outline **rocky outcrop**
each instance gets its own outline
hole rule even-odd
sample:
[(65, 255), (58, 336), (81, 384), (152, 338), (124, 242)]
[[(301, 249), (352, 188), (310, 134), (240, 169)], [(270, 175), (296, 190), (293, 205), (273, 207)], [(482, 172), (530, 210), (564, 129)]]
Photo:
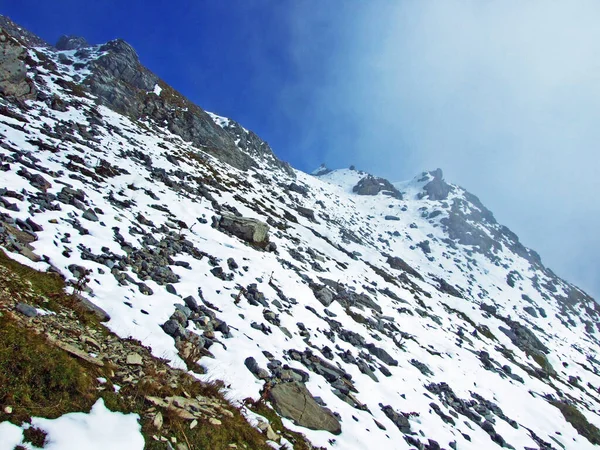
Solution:
[(224, 213), (216, 223), (216, 227), (221, 230), (229, 233), (249, 243), (263, 248), (269, 246), (269, 225), (258, 220), (244, 217), (239, 217), (232, 214)]
[(366, 195), (373, 196), (379, 194), (380, 192), (393, 198), (402, 199), (402, 195), (387, 179), (375, 177), (371, 175), (368, 175), (362, 179), (353, 187), (353, 191), (359, 195)]
[(328, 431), (336, 435), (341, 433), (341, 425), (338, 419), (329, 411), (319, 405), (303, 383), (296, 382), (289, 383), (281, 383), (274, 386), (269, 390), (268, 396), (276, 411), (281, 415), (291, 420), (297, 425), (311, 429)]
[(63, 35), (59, 39), (55, 47), (59, 50), (77, 50), (83, 48), (89, 47), (89, 45), (85, 38), (77, 36), (70, 36)]
[[(100, 48), (105, 54), (93, 62), (90, 67), (92, 74), (87, 78), (86, 83), (93, 94), (99, 97), (101, 103), (114, 110), (135, 119), (147, 117), (199, 148), (238, 169), (246, 170), (257, 165), (253, 156), (262, 156), (273, 165), (291, 173), (289, 165), (278, 160), (268, 145), (253, 133), (245, 130), (235, 122), (230, 121), (227, 127), (220, 126), (214, 122), (210, 115), (159, 79), (156, 75), (142, 65), (134, 49), (125, 41), (119, 39), (108, 42)], [(71, 42), (70, 45), (78, 45), (82, 42)], [(160, 86), (159, 94), (154, 86)]]
[(27, 54), (26, 48), (24, 47), (4, 29), (0, 28), (0, 94), (4, 96), (11, 96), (19, 99), (33, 97), (36, 92), (32, 82), (27, 75), (27, 68), (25, 61)]
[(438, 168), (434, 171), (428, 172), (433, 178), (430, 182), (423, 187), (427, 195), (430, 200), (443, 200), (447, 199), (448, 195), (453, 189), (451, 186), (446, 183), (443, 179), (443, 174), (442, 170)]

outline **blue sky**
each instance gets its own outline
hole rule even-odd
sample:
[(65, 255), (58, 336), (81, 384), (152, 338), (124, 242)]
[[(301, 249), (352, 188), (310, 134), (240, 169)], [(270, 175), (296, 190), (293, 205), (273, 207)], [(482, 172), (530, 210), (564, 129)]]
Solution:
[(478, 1), (474, 0), (418, 1), (299, 0), (161, 1), (78, 1), (0, 0), (0, 11), (53, 44), (61, 34), (83, 35), (92, 44), (120, 37), (132, 44), (145, 65), (204, 109), (233, 118), (269, 142), (279, 157), (308, 172), (323, 162), (336, 168), (352, 165), (396, 181), (411, 178), (423, 169), (443, 168), (447, 179), (472, 191), (529, 246), (537, 250), (550, 268), (600, 298), (600, 225), (600, 127), (597, 123), (600, 101), (600, 2), (590, 0), (545, 2), (541, 0)]

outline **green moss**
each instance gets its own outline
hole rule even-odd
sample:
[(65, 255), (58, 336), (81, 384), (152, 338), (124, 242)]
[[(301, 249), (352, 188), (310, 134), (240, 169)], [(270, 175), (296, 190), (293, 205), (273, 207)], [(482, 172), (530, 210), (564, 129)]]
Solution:
[(552, 405), (558, 408), (561, 412), (566, 420), (576, 429), (579, 434), (583, 436), (594, 445), (600, 444), (600, 430), (594, 425), (588, 422), (585, 416), (573, 405), (557, 401), (553, 401)]

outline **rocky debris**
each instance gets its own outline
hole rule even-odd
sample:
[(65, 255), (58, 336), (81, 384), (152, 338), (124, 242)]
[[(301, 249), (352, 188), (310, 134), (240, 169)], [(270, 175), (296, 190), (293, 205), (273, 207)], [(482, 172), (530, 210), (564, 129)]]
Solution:
[(465, 400), (458, 398), (451, 388), (443, 382), (438, 384), (434, 383), (425, 386), (428, 391), (438, 396), (445, 406), (452, 409), (457, 413), (466, 417), (479, 426), (489, 435), (491, 439), (502, 447), (508, 445), (502, 436), (497, 433), (493, 427), (494, 415), (503, 420), (516, 429), (520, 426), (516, 422), (505, 415), (501, 409), (494, 403), (485, 399), (476, 393), (471, 392), (472, 400)]
[(427, 196), (429, 200), (439, 201), (447, 199), (449, 193), (454, 189), (443, 180), (443, 174), (442, 170), (438, 168), (434, 171), (429, 172), (429, 175), (433, 176), (432, 180), (423, 187), (424, 191)]
[(528, 353), (535, 354), (539, 354), (543, 355), (549, 353), (549, 349), (540, 341), (534, 333), (525, 326), (518, 322), (504, 317), (504, 322), (509, 326), (509, 330), (504, 327), (499, 327), (500, 330), (509, 337), (515, 346)]
[(303, 383), (296, 382), (276, 384), (268, 390), (268, 398), (272, 403), (276, 411), (281, 415), (293, 421), (296, 425), (315, 430), (324, 430), (336, 435), (341, 433), (341, 425), (338, 419), (327, 409), (319, 405)]
[(269, 244), (269, 226), (265, 223), (258, 220), (244, 217), (238, 217), (232, 214), (223, 213), (220, 218), (216, 221), (215, 226), (219, 229), (235, 236), (249, 243), (265, 249)]
[(399, 221), (400, 219), (399, 217), (391, 215), (386, 215), (384, 218), (385, 220), (390, 221)]
[(402, 195), (387, 179), (375, 177), (371, 175), (368, 175), (362, 179), (353, 187), (352, 191), (359, 195), (365, 195), (374, 196), (380, 193), (380, 192), (391, 197), (402, 200)]

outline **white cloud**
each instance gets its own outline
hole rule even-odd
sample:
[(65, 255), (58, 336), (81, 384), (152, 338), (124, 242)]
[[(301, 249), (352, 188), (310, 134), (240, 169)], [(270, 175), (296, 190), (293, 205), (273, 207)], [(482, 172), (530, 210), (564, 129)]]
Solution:
[(394, 179), (407, 178), (426, 168), (443, 167), (449, 180), (461, 184), (482, 198), (498, 218), (519, 234), (526, 245), (538, 250), (547, 264), (556, 272), (598, 294), (600, 287), (596, 274), (600, 259), (600, 243), (595, 230), (600, 229), (599, 170), (600, 52), (600, 4), (595, 1), (423, 1), (381, 2), (331, 2), (324, 8), (321, 2), (299, 2), (288, 18), (292, 29), (291, 49), (298, 75), (281, 95), (282, 107), (309, 131), (298, 146), (307, 150), (306, 164), (324, 161), (351, 164)]

